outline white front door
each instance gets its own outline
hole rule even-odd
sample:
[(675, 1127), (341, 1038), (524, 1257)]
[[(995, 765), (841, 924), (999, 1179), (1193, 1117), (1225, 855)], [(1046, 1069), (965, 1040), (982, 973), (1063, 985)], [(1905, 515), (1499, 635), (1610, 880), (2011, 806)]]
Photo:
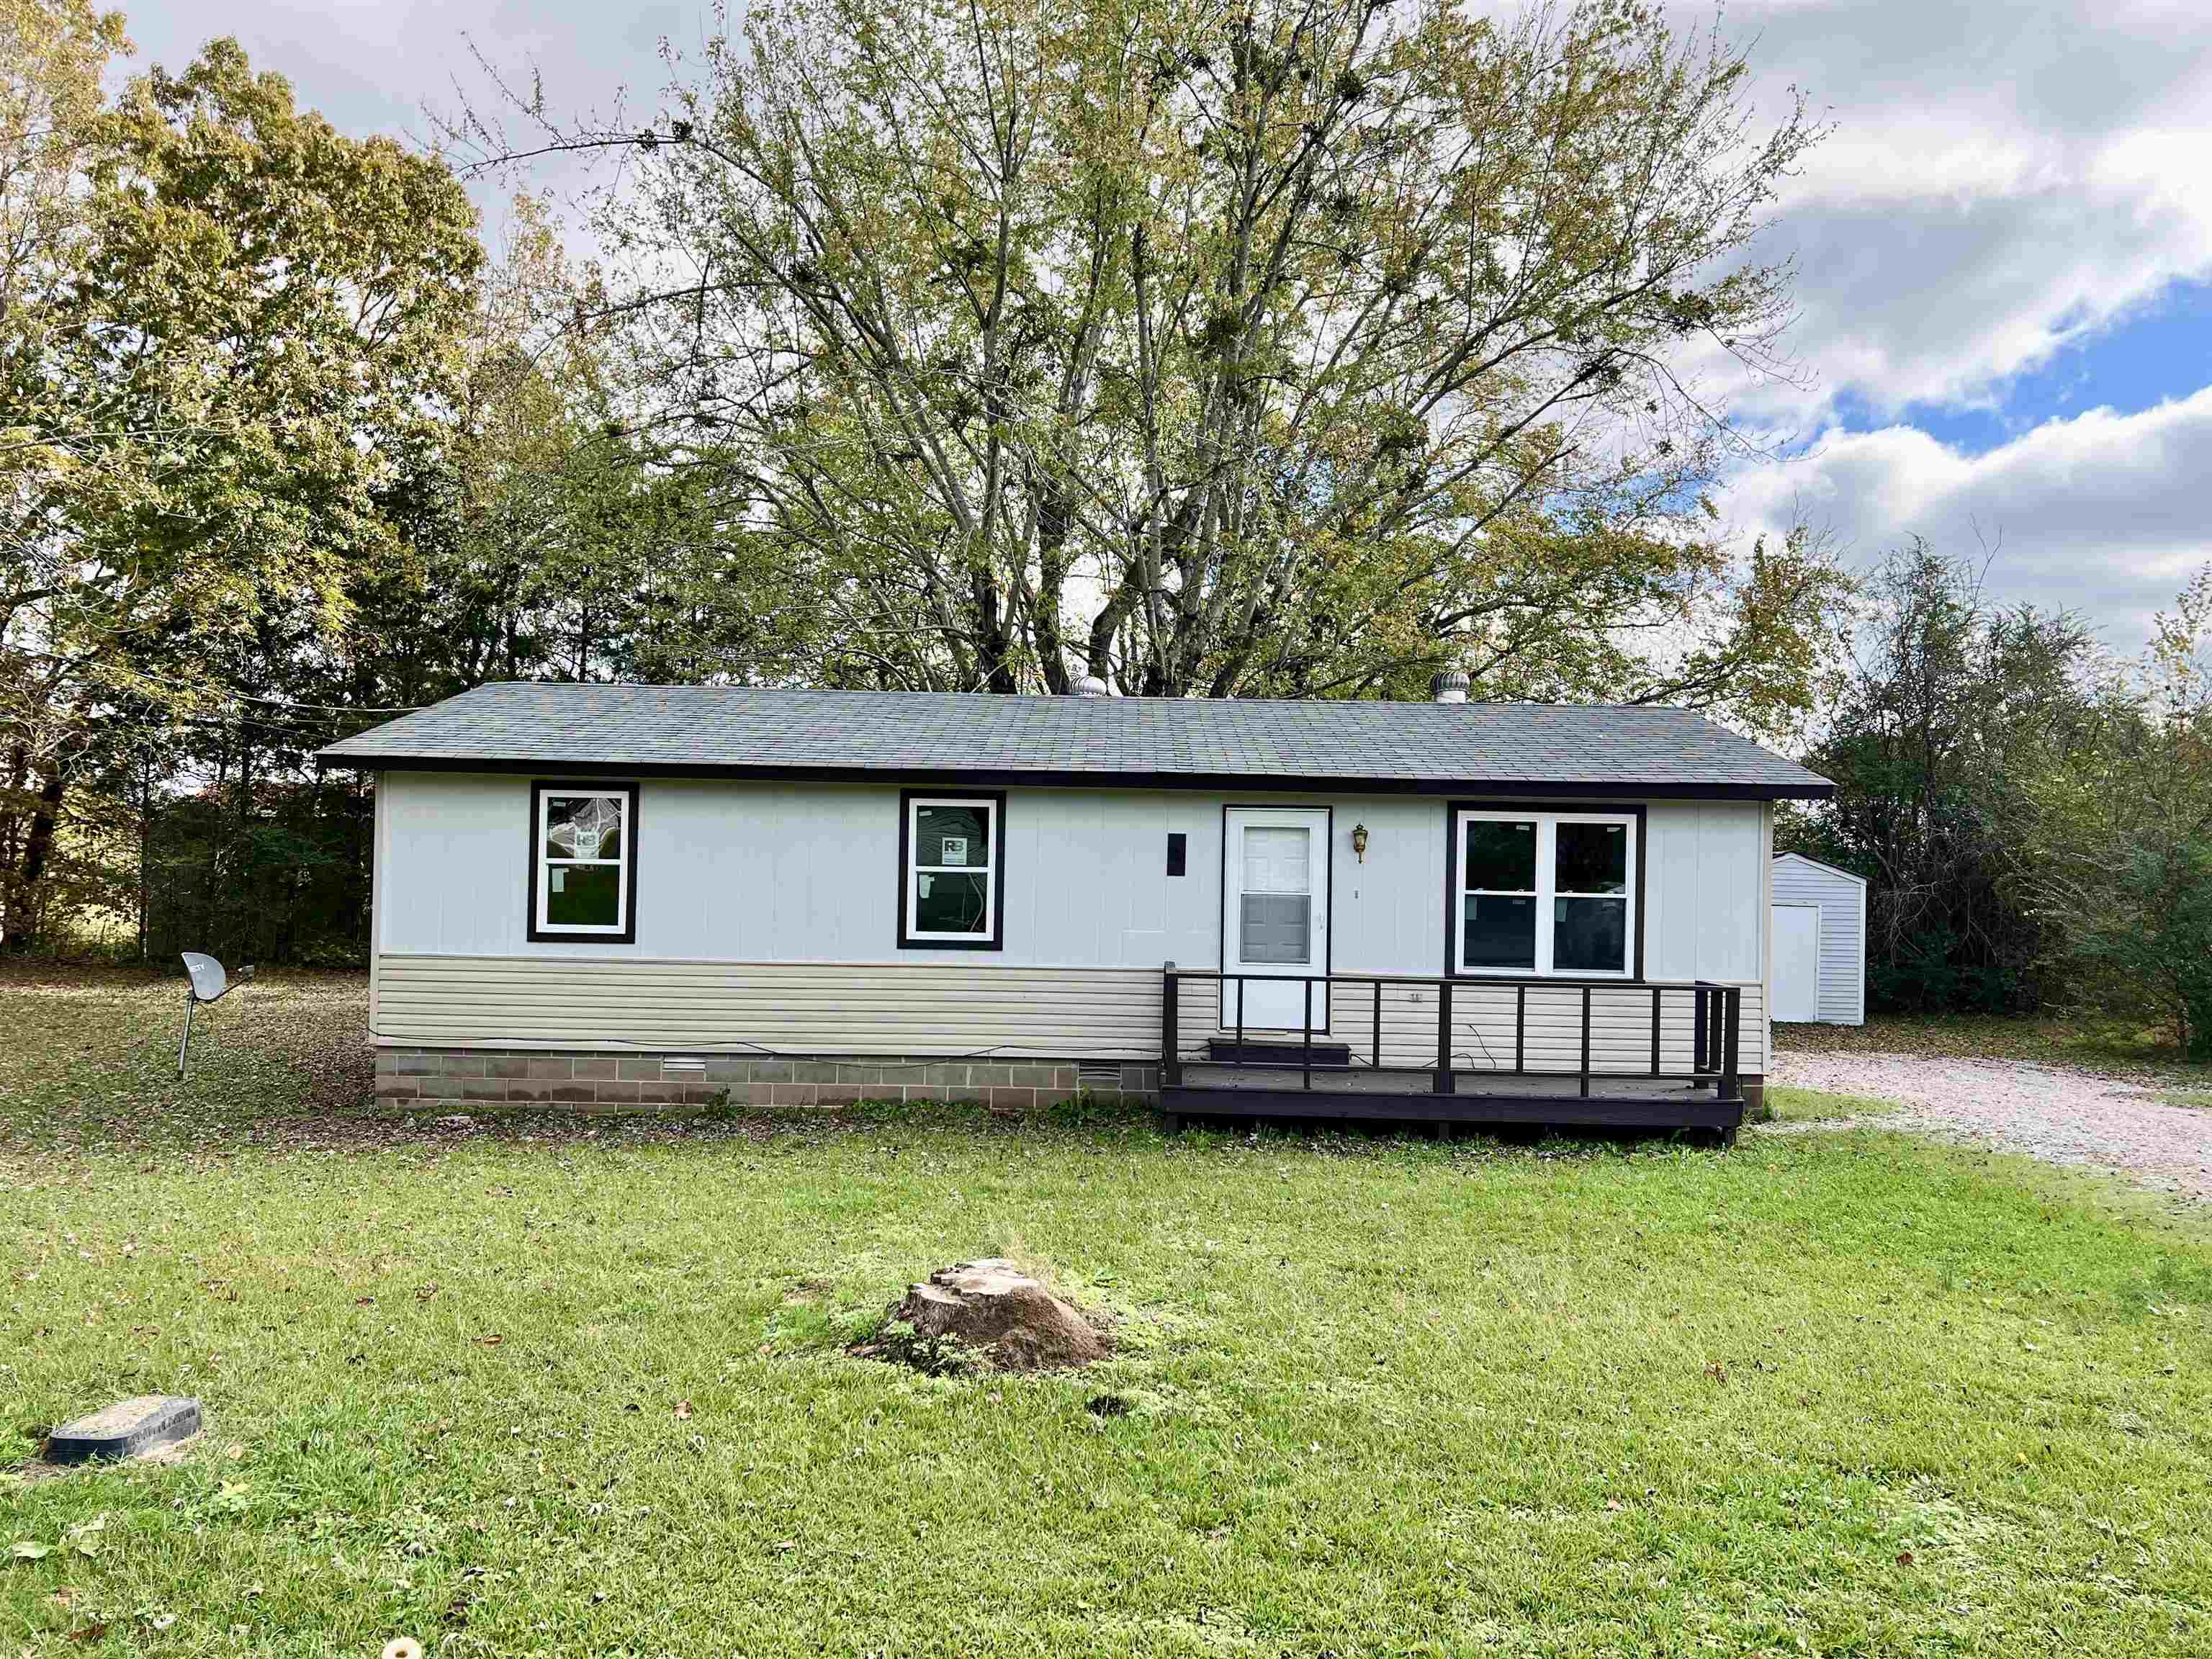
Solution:
[[(1323, 808), (1231, 808), (1227, 811), (1223, 946), (1224, 972), (1255, 975), (1249, 980), (1224, 979), (1221, 1014), (1224, 1030), (1237, 1027), (1240, 1002), (1244, 1030), (1300, 1030), (1307, 1003), (1304, 977), (1325, 974), (1329, 884), (1329, 813)], [(1328, 1025), (1328, 987), (1316, 982), (1311, 991), (1312, 1030), (1323, 1032)]]
[(1772, 1019), (1785, 1023), (1808, 1023), (1819, 1020), (1820, 981), (1820, 911), (1816, 905), (1777, 903), (1773, 908), (1774, 971)]

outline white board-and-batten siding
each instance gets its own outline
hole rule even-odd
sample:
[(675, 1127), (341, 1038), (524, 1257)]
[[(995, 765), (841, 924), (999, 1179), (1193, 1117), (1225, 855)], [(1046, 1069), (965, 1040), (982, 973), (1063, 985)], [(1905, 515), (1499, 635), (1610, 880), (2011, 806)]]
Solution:
[[(380, 779), (371, 1025), (379, 1042), (421, 1046), (670, 1049), (1146, 1059), (1158, 1055), (1161, 965), (1218, 966), (1224, 805), (1312, 805), (1332, 807), (1331, 964), (1336, 972), (1435, 975), (1443, 972), (1446, 807), (1434, 798), (1015, 788), (1006, 791), (1004, 944), (1000, 951), (901, 949), (897, 944), (899, 793), (897, 786), (646, 779), (639, 787), (635, 944), (529, 941), (530, 779), (501, 775), (387, 771)], [(1755, 803), (1649, 803), (1644, 855), (1646, 976), (1745, 984), (1742, 1070), (1763, 1069), (1765, 808)], [(1169, 834), (1186, 836), (1186, 873), (1165, 873)], [(1487, 1041), (1489, 1015), (1471, 1009), (1468, 1031)], [(1355, 823), (1369, 830), (1364, 862), (1349, 844)], [(1411, 1037), (1419, 1017), (1410, 1003), (1397, 1019)], [(1543, 1053), (1558, 1050), (1547, 1010)], [(1650, 1050), (1647, 993), (1641, 1053)]]
[(1771, 863), (1772, 902), (1816, 906), (1820, 913), (1818, 1018), (1824, 1023), (1863, 1024), (1864, 1010), (1867, 886), (1863, 878), (1793, 853), (1778, 855)]

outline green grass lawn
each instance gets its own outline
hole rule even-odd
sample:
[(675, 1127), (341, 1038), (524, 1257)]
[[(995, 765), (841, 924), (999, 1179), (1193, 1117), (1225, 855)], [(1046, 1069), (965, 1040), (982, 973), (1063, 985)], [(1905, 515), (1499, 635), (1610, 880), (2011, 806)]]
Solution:
[(1900, 1103), (1893, 1100), (1771, 1085), (1765, 1090), (1765, 1106), (1772, 1121), (1784, 1122), (1830, 1122), (1876, 1117), (1899, 1110)]
[[(402, 1633), (442, 1654), (2127, 1655), (2212, 1651), (2212, 1237), (2197, 1218), (2112, 1188), (1881, 1133), (1746, 1133), (1736, 1151), (1323, 1137), (1158, 1137), (1147, 1117), (1103, 1113), (1014, 1124), (962, 1114), (684, 1125), (520, 1119), (465, 1135), (375, 1115), (365, 1097), (357, 981), (271, 982), (228, 1001), (187, 1085), (173, 1082), (174, 987), (19, 974), (0, 980), (0, 1401), (23, 1456), (34, 1429), (126, 1393), (200, 1395), (213, 1431), (183, 1462), (0, 1484), (0, 1538), (49, 1552), (0, 1562), (0, 1652), (368, 1654)], [(936, 1380), (843, 1353), (911, 1277), (985, 1252), (1013, 1255), (1120, 1319), (1117, 1355), (1083, 1375)], [(1132, 1402), (1121, 1417), (1085, 1410), (1103, 1393)]]

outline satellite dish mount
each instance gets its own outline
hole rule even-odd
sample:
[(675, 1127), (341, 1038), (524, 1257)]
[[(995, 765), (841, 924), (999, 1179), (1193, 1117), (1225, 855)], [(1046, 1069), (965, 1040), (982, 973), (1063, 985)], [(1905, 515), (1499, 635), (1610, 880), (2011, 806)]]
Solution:
[[(178, 1066), (179, 1080), (183, 1079), (196, 1006), (215, 1003), (235, 987), (220, 962), (209, 955), (185, 951), (181, 955), (189, 976), (183, 1036), (180, 1042)], [(236, 984), (249, 982), (255, 975), (254, 964), (248, 963), (240, 968)]]

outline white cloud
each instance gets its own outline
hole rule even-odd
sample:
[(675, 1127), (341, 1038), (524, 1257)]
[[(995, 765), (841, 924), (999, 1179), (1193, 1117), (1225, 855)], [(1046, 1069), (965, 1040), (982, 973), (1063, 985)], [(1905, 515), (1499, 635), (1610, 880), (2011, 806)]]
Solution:
[(2168, 605), (2195, 568), (2212, 560), (2212, 515), (2206, 512), (2203, 480), (2212, 477), (2212, 388), (2133, 415), (2101, 409), (2043, 424), (1996, 449), (1967, 456), (1908, 426), (1823, 434), (1803, 458), (1740, 475), (1720, 497), (1724, 516), (1747, 532), (1778, 535), (1796, 515), (1834, 532), (1862, 562), (1917, 533), (1953, 552), (1974, 552), (1977, 533), (2000, 550), (1989, 574), (1989, 592), (2000, 600), (2077, 609), (2101, 624), (2112, 647), (2132, 653), (2148, 631), (2152, 611)]
[[(1759, 101), (1776, 110), (1789, 87), (1802, 87), (1834, 131), (1785, 189), (1761, 257), (1795, 256), (1801, 319), (1789, 342), (1814, 386), (1742, 388), (1738, 411), (1759, 425), (1819, 424), (1844, 397), (1887, 416), (1912, 404), (1983, 408), (2002, 402), (2006, 381), (2151, 301), (2177, 280), (2212, 272), (2212, 194), (2200, 185), (2212, 162), (2212, 54), (2203, 50), (2203, 0), (2085, 0), (2073, 6), (2007, 7), (1964, 0), (1734, 0), (1721, 15), (1723, 33), (1750, 50)], [(1711, 24), (1710, 8), (1682, 4), (1675, 13), (1685, 27)]]

